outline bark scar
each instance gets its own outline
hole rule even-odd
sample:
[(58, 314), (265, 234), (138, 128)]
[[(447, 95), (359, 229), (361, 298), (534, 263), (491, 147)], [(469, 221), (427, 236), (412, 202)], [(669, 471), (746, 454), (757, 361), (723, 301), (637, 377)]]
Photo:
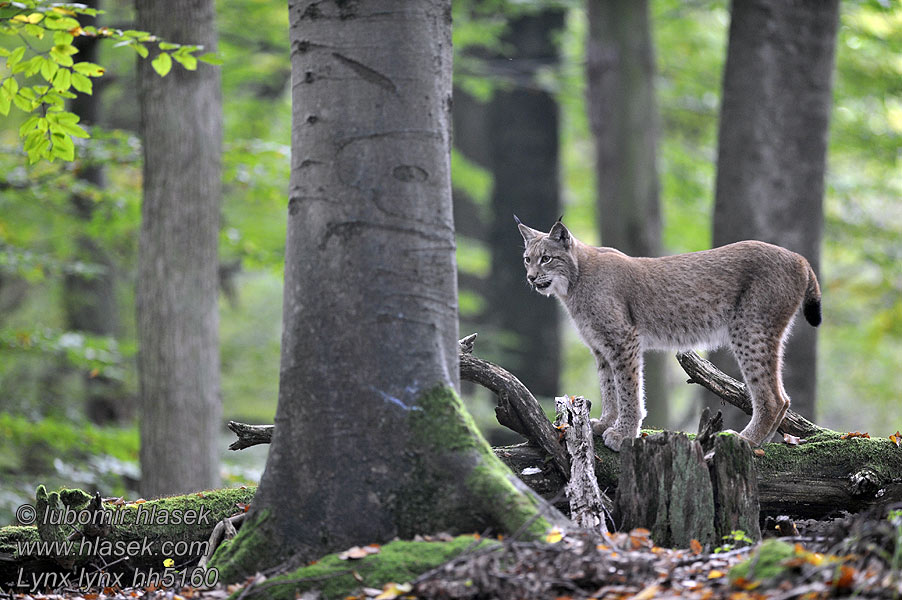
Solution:
[(391, 79), (371, 68), (355, 60), (349, 58), (337, 52), (333, 52), (332, 56), (351, 69), (361, 78), (390, 92), (395, 95), (398, 95), (398, 89)]

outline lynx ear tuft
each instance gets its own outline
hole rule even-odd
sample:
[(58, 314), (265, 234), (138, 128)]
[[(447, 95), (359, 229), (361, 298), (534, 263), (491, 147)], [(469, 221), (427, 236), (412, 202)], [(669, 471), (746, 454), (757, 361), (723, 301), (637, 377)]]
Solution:
[(559, 242), (566, 250), (571, 246), (571, 235), (569, 231), (559, 219), (554, 225), (548, 235), (550, 239)]
[(527, 243), (541, 234), (542, 233), (538, 231), (518, 222), (517, 226), (525, 242)]
[(513, 217), (517, 225), (521, 225), (522, 224), (519, 218), (518, 218), (516, 214), (513, 214)]

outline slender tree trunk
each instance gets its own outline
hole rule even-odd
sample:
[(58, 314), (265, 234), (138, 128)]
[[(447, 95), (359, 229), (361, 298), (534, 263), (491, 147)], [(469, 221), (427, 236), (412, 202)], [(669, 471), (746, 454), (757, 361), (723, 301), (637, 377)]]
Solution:
[[(66, 328), (101, 336), (114, 336), (120, 327), (119, 312), (116, 297), (116, 264), (107, 251), (90, 234), (78, 234), (76, 242), (78, 260), (104, 267), (104, 272), (88, 276), (78, 273), (67, 273), (63, 281), (64, 289), (63, 298)], [(85, 410), (92, 422), (101, 423), (123, 420), (131, 415), (134, 403), (129, 400), (120, 382), (100, 375), (93, 376), (85, 373)], [(82, 124), (92, 126), (100, 123), (101, 109), (102, 81), (96, 81), (92, 94), (80, 94), (70, 102), (70, 110), (79, 116)], [(100, 189), (106, 184), (102, 164), (90, 155), (82, 158), (76, 177)], [(97, 63), (99, 38), (79, 35), (73, 43), (79, 50), (79, 60)], [(77, 191), (71, 197), (71, 204), (78, 218), (87, 223), (93, 218), (95, 202)], [(100, 8), (99, 0), (88, 0), (83, 4), (92, 8)], [(93, 24), (94, 19), (90, 18), (82, 24)]]
[[(720, 126), (713, 243), (717, 246), (745, 239), (757, 239), (783, 246), (804, 255), (818, 273), (823, 222), (824, 181), (839, 0), (733, 0), (729, 44), (724, 76)], [(816, 391), (816, 330), (802, 321), (796, 326), (785, 350), (784, 383), (795, 410), (810, 419), (814, 419)], [(736, 366), (727, 352), (715, 353), (713, 361)]]
[[(587, 42), (587, 108), (596, 147), (597, 210), (602, 242), (606, 246), (614, 247), (632, 256), (658, 256), (661, 252), (661, 224), (657, 165), (658, 115), (654, 91), (655, 62), (647, 0), (587, 0), (589, 30)], [(647, 425), (664, 427), (668, 425), (668, 411), (665, 355), (649, 352), (645, 357), (645, 388), (648, 412)]]
[(303, 561), (349, 546), (436, 531), (513, 530), (525, 525), (534, 534), (548, 524), (536, 515), (540, 500), (496, 460), (458, 400), (458, 357), (454, 231), (450, 190), (451, 0), (421, 0), (415, 3), (374, 0), (364, 3), (294, 1), (289, 2), (293, 85), (292, 170), (288, 214), (279, 401), (269, 458), (251, 512), (237, 539), (213, 560), (226, 581), (287, 560)]
[(558, 107), (554, 96), (538, 84), (536, 76), (540, 67), (555, 66), (558, 61), (558, 52), (552, 35), (563, 26), (563, 11), (546, 10), (536, 14), (516, 18), (510, 23), (507, 41), (515, 48), (511, 58), (495, 61), (497, 75), (502, 84), (495, 92), (488, 109), (488, 139), (490, 146), (490, 166), (494, 179), (492, 199), (492, 223), (489, 234), (492, 256), (489, 296), (489, 313), (504, 333), (502, 348), (511, 370), (537, 395), (554, 396), (559, 394), (560, 360), (559, 308), (557, 303), (529, 291), (522, 264), (522, 240), (513, 220), (514, 213), (526, 222), (550, 227), (562, 213), (560, 200)]
[[(153, 71), (150, 58), (139, 61), (139, 90), (144, 148), (144, 196), (140, 236), (137, 298), (142, 481), (140, 490), (148, 497), (216, 486), (219, 482), (218, 440), (220, 424), (217, 285), (221, 158), (221, 101), (218, 68), (200, 63), (196, 71), (188, 71), (176, 64), (164, 79)], [(214, 1), (210, 0), (136, 0), (138, 26), (169, 41), (203, 45), (205, 51), (216, 50)]]

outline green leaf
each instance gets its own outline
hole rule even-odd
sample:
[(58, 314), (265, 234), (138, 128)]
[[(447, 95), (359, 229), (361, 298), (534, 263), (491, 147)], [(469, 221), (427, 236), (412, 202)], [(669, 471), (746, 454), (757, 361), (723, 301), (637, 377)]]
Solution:
[(19, 85), (17, 81), (13, 78), (9, 76), (0, 86), (1, 95), (5, 94), (9, 100), (17, 93), (19, 89)]
[(104, 68), (94, 63), (83, 61), (84, 62), (75, 63), (73, 66), (74, 71), (81, 74), (91, 77), (98, 77), (103, 75), (105, 71)]
[(73, 137), (86, 138), (90, 137), (87, 131), (82, 128), (81, 126), (69, 123), (60, 123), (57, 129)]
[(137, 38), (143, 39), (147, 37), (151, 34), (149, 32), (137, 30), (126, 30), (121, 34), (126, 37)]
[(54, 77), (59, 69), (58, 65), (55, 61), (51, 60), (43, 59), (40, 71), (42, 76), (49, 82), (52, 82)]
[(191, 71), (196, 70), (197, 66), (197, 60), (194, 56), (187, 54), (180, 55), (176, 54), (172, 56), (174, 59), (182, 64), (184, 68)]
[(52, 133), (53, 144), (52, 155), (70, 161), (74, 160), (74, 143), (70, 137), (62, 133)]
[(68, 45), (72, 44), (74, 38), (71, 34), (66, 31), (56, 31), (53, 38), (54, 42), (54, 45)]
[(71, 85), (71, 71), (66, 68), (60, 68), (57, 72), (53, 80), (53, 85), (54, 89), (61, 92), (69, 89)]
[(173, 43), (169, 42), (160, 42), (159, 45), (159, 49), (162, 50), (170, 50), (175, 49), (180, 47), (180, 44)]
[(93, 93), (92, 82), (88, 77), (77, 72), (73, 72), (71, 76), (71, 84), (73, 88), (80, 92), (90, 95)]
[(53, 16), (57, 13), (48, 13), (48, 17), (43, 24), (48, 30), (71, 30), (79, 27), (80, 23), (75, 18), (61, 16), (55, 17)]
[(7, 67), (11, 68), (21, 61), (24, 56), (26, 50), (26, 46), (20, 46), (12, 51), (10, 55), (7, 59)]
[(147, 58), (148, 54), (148, 50), (143, 44), (137, 43), (133, 43), (129, 45), (134, 48), (137, 53), (143, 58)]
[(216, 53), (205, 53), (205, 54), (198, 56), (197, 60), (205, 62), (209, 64), (216, 65), (220, 65), (224, 64), (224, 60)]
[(23, 31), (27, 34), (38, 39), (43, 39), (45, 34), (45, 29), (41, 26), (30, 24), (24, 26)]
[(155, 71), (162, 77), (166, 75), (171, 70), (172, 64), (172, 59), (168, 53), (163, 52), (156, 57), (152, 62), (152, 65)]
[(11, 52), (10, 50), (6, 48), (0, 47), (0, 57), (6, 57), (10, 56)]
[(0, 93), (0, 115), (7, 116), (9, 112), (11, 106), (11, 102), (9, 97), (5, 93)]
[(50, 51), (50, 57), (60, 65), (69, 67), (73, 66), (74, 61), (67, 49), (70, 48), (75, 49), (71, 46), (53, 46)]
[(16, 106), (21, 110), (25, 112), (30, 112), (36, 107), (36, 103), (23, 96), (20, 91), (20, 93), (13, 97), (13, 101)]

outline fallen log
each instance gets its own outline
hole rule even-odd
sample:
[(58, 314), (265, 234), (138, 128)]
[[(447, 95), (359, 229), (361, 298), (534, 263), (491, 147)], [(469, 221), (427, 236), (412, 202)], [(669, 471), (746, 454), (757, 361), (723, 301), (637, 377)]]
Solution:
[[(840, 433), (818, 426), (790, 409), (779, 427), (779, 431), (804, 439), (802, 444), (771, 443), (762, 445), (763, 454), (755, 458), (759, 496), (762, 516), (788, 515), (806, 518), (820, 518), (844, 511), (855, 512), (879, 505), (902, 502), (902, 448), (885, 438), (843, 437)], [(510, 373), (498, 366), (471, 356), (475, 334), (461, 340), (462, 378), (486, 385), (499, 395), (499, 407), (496, 412), (508, 424), (519, 422), (516, 428), (534, 443), (495, 448), (496, 454), (529, 486), (549, 500), (564, 498), (563, 490), (569, 471), (568, 460), (547, 418), (523, 418), (520, 407), (529, 406), (533, 415), (541, 410), (531, 393)], [(729, 403), (751, 415), (751, 403), (744, 384), (724, 374), (713, 365), (692, 352), (678, 354), (677, 359), (689, 376), (689, 383), (701, 384)], [(618, 483), (620, 457), (595, 439), (596, 475), (601, 492), (610, 497), (614, 495)], [(235, 449), (271, 441), (272, 426), (253, 426), (230, 422), (229, 426), (240, 438), (229, 447)], [(486, 368), (477, 380), (470, 370), (464, 377), (464, 364)]]
[[(826, 432), (801, 444), (770, 443), (762, 445), (763, 455), (755, 457), (761, 516), (789, 515), (798, 518), (821, 518), (845, 511), (856, 512), (876, 506), (902, 502), (902, 449), (886, 438), (842, 438), (838, 432)], [(538, 448), (523, 445), (494, 448), (497, 455), (530, 487), (548, 500), (560, 496), (566, 482), (556, 471), (542, 467), (546, 457)], [(620, 457), (596, 439), (595, 450), (598, 457), (595, 467), (600, 489), (609, 496), (615, 494), (620, 474)]]

